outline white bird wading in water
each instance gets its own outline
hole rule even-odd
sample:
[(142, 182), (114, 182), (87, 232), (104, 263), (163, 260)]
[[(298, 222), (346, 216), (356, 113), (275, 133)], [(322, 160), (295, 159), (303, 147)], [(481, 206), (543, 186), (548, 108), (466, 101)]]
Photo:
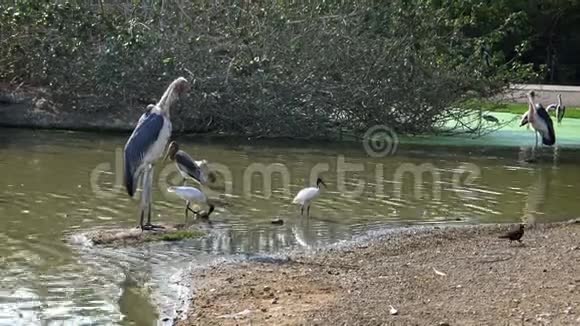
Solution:
[[(214, 205), (208, 203), (207, 196), (200, 190), (196, 188), (192, 187), (182, 186), (176, 187), (169, 187), (167, 192), (175, 193), (177, 196), (186, 201), (185, 216), (185, 221), (187, 221), (188, 211), (190, 211), (196, 215), (202, 218), (208, 219), (210, 214), (214, 211), (215, 207)], [(209, 208), (206, 214), (200, 214), (200, 212), (192, 210), (190, 207), (191, 202), (195, 203), (208, 205)]]
[(309, 212), (312, 201), (313, 201), (319, 196), (321, 191), (320, 186), (322, 183), (326, 188), (326, 185), (321, 178), (318, 178), (316, 182), (316, 187), (311, 187), (305, 188), (299, 191), (299, 192), (293, 200), (293, 204), (301, 204), (301, 215), (303, 215), (304, 209), (306, 206), (307, 210), (307, 216), (309, 216)]
[[(155, 163), (162, 157), (172, 132), (172, 125), (170, 119), (170, 108), (177, 100), (182, 95), (189, 89), (187, 80), (183, 77), (179, 77), (170, 84), (160, 100), (155, 106), (149, 105), (146, 112), (141, 116), (138, 123), (126, 144), (124, 150), (124, 182), (128, 195), (133, 197), (136, 191), (139, 178), (142, 175), (142, 189), (140, 211), (140, 225), (143, 230), (156, 228), (151, 223), (151, 212), (153, 169)], [(143, 223), (146, 210), (147, 212), (147, 224)]]
[(180, 174), (183, 178), (183, 181), (182, 185), (185, 185), (186, 179), (191, 179), (197, 182), (201, 185), (206, 185), (210, 182), (215, 182), (215, 175), (209, 171), (209, 169), (206, 160), (199, 161), (195, 161), (185, 152), (179, 149), (179, 145), (174, 141), (169, 145), (164, 161), (168, 158), (172, 161), (174, 161), (177, 168)]

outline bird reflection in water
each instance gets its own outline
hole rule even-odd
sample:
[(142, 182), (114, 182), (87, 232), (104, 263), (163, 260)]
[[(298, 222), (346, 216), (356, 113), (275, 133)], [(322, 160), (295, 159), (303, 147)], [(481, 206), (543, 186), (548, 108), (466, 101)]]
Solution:
[(534, 226), (539, 216), (545, 215), (545, 208), (546, 196), (549, 192), (549, 188), (551, 176), (551, 173), (544, 168), (541, 168), (536, 171), (536, 181), (530, 186), (523, 211), (522, 222)]

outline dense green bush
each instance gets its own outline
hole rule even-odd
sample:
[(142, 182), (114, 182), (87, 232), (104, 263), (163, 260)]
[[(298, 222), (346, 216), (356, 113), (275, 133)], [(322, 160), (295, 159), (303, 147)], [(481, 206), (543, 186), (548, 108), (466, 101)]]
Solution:
[(524, 17), (520, 12), (495, 14), (483, 29), (477, 20), (478, 10), (468, 15), (466, 9), (483, 7), (485, 1), (471, 1), (469, 8), (429, 0), (359, 1), (187, 1), (48, 1), (20, 0), (0, 6), (0, 81), (46, 87), (63, 108), (102, 112), (142, 107), (161, 94), (168, 83), (179, 74), (195, 82), (191, 94), (176, 111), (177, 125), (196, 131), (222, 131), (235, 134), (301, 137), (331, 137), (339, 129), (359, 133), (376, 124), (387, 124), (400, 132), (418, 133), (432, 130), (440, 121), (458, 113), (451, 108), (478, 98), (486, 98), (497, 93), (511, 81), (528, 79), (535, 74), (529, 65), (522, 65), (518, 59), (526, 44), (521, 42)]

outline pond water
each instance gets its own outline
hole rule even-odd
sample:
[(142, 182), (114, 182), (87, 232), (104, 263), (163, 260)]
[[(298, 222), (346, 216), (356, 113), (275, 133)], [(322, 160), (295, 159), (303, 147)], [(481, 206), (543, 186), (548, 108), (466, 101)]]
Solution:
[[(128, 135), (0, 129), (0, 325), (163, 324), (163, 318), (172, 316), (189, 291), (181, 276), (189, 270), (223, 258), (227, 259), (269, 254), (296, 248), (314, 248), (364, 235), (370, 231), (406, 224), (439, 223), (540, 222), (565, 220), (579, 215), (580, 174), (576, 172), (580, 160), (578, 122), (568, 119), (557, 129), (563, 136), (558, 147), (538, 149), (536, 164), (527, 163), (535, 137), (528, 131), (507, 129), (480, 139), (456, 138), (401, 139), (396, 149), (381, 157), (370, 156), (361, 144), (259, 141), (231, 138), (226, 139), (183, 137), (177, 139), (185, 150), (197, 159), (205, 158), (221, 172), (209, 195), (217, 203), (208, 237), (176, 243), (155, 243), (136, 248), (100, 249), (66, 243), (65, 237), (97, 227), (137, 226), (137, 200), (128, 198), (121, 186), (122, 149)], [(164, 192), (165, 186), (180, 183), (172, 163), (157, 166), (155, 177), (154, 221), (183, 222), (183, 202)], [(300, 188), (310, 185), (318, 170), (328, 186), (312, 207), (310, 218), (301, 218), (299, 208), (290, 203)], [(270, 223), (273, 218), (282, 218), (286, 224), (279, 226)]]

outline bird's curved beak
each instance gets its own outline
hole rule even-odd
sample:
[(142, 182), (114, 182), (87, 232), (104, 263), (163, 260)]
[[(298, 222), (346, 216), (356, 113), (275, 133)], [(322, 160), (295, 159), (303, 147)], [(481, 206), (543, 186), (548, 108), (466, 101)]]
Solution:
[(165, 163), (167, 160), (169, 156), (169, 151), (168, 149), (164, 157), (163, 162)]
[(327, 185), (323, 182), (325, 181), (321, 181), (321, 183), (326, 189), (327, 187)]

